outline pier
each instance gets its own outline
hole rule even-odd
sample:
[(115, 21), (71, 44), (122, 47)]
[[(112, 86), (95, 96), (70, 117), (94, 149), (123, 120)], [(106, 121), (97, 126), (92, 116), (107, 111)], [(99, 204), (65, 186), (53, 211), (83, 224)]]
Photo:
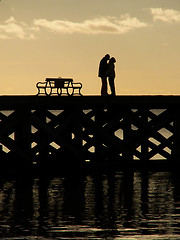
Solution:
[(34, 166), (38, 168), (44, 167), (81, 166), (89, 167), (94, 166), (124, 166), (129, 168), (136, 165), (142, 167), (154, 164), (176, 167), (179, 161), (180, 153), (180, 96), (118, 96), (114, 97), (108, 96), (47, 96), (0, 96), (0, 164), (1, 168), (30, 166)]

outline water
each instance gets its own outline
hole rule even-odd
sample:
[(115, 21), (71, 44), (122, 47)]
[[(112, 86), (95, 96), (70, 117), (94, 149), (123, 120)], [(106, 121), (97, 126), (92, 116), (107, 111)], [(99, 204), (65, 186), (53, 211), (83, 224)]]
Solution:
[(0, 178), (0, 239), (33, 240), (62, 239), (88, 239), (141, 240), (159, 239), (168, 240), (180, 239), (180, 183), (178, 173), (166, 172), (101, 172), (81, 174), (77, 173), (55, 177), (50, 177), (44, 176), (38, 177)]

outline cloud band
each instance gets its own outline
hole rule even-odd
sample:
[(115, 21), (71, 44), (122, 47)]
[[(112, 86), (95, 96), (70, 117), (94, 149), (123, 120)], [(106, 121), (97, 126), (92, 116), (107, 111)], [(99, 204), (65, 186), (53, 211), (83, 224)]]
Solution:
[(45, 28), (53, 32), (59, 33), (70, 34), (76, 33), (89, 34), (123, 34), (135, 29), (145, 27), (147, 26), (147, 24), (139, 21), (137, 18), (132, 18), (128, 15), (125, 15), (120, 18), (119, 19), (114, 17), (107, 17), (97, 18), (89, 20), (85, 20), (85, 21), (80, 23), (68, 21), (59, 20), (49, 21), (45, 19), (38, 19), (34, 20), (34, 25), (36, 26)]
[(180, 22), (180, 12), (172, 9), (168, 9), (156, 8), (150, 8), (150, 11), (153, 17), (154, 22), (155, 21), (159, 21), (157, 20), (164, 22), (172, 23), (173, 22)]
[[(148, 24), (139, 20), (138, 18), (132, 17), (128, 14), (126, 14), (119, 17), (103, 17), (91, 19), (84, 20), (83, 22), (76, 22), (65, 20), (56, 20), (50, 21), (46, 19), (37, 19), (33, 20), (33, 23), (31, 27), (24, 22), (19, 22), (12, 16), (2, 24), (0, 24), (0, 39), (7, 39), (18, 38), (23, 40), (36, 39), (35, 33), (42, 31), (42, 29), (55, 33), (60, 34), (92, 34), (96, 35), (101, 34), (125, 34), (131, 31), (142, 28), (148, 27)], [(160, 21), (168, 23), (180, 22), (180, 12), (172, 9), (150, 8), (150, 12), (153, 18), (153, 21)]]

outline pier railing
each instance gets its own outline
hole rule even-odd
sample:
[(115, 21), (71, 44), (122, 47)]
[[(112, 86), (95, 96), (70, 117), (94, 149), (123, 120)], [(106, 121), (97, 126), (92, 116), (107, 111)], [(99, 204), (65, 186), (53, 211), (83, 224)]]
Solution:
[(96, 96), (72, 97), (5, 96), (0, 96), (0, 133), (1, 155), (1, 163), (6, 164), (12, 159), (10, 164), (32, 164), (43, 165), (55, 161), (63, 164), (76, 163), (116, 163), (128, 165), (134, 161), (144, 164), (150, 161), (163, 160), (172, 163), (178, 161), (180, 149), (180, 96), (127, 96), (105, 97)]

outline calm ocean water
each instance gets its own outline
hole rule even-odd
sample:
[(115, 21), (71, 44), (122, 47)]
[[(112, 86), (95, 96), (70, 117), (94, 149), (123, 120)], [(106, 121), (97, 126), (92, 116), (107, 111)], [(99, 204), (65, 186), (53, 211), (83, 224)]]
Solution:
[(171, 240), (180, 239), (180, 180), (179, 173), (165, 172), (145, 172), (134, 171), (130, 172), (107, 172), (85, 173), (81, 174), (77, 173), (55, 177), (42, 176), (38, 177), (0, 178), (0, 239), (44, 240), (51, 239), (99, 239), (148, 240), (152, 239)]

